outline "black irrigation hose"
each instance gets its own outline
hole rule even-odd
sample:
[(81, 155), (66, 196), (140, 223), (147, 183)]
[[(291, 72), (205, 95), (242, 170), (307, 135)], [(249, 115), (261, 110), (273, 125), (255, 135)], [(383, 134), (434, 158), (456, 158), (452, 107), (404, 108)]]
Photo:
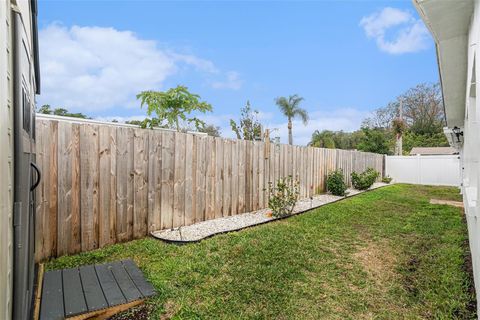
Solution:
[(327, 203), (321, 205), (314, 208), (311, 208), (296, 212), (289, 215), (284, 216), (250, 225), (248, 226), (242, 227), (235, 229), (217, 232), (209, 235), (200, 239), (194, 240), (172, 240), (155, 237), (151, 231), (151, 236), (168, 244), (183, 245), (194, 243), (198, 243), (204, 240), (218, 235), (225, 234), (233, 232), (237, 232), (249, 228), (254, 227), (268, 223), (274, 222), (292, 217), (298, 215), (303, 214), (316, 209), (320, 207), (335, 203), (346, 199), (351, 198), (364, 193), (377, 190), (386, 187), (390, 186), (391, 184), (386, 185), (382, 186), (372, 189), (365, 190), (350, 196), (346, 196)]

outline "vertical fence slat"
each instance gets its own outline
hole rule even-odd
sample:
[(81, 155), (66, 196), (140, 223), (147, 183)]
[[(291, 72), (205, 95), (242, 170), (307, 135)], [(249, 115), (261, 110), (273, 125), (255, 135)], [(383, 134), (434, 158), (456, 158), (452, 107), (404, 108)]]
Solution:
[(238, 177), (239, 171), (238, 173), (239, 163), (239, 154), (238, 141), (232, 141), (231, 166), (231, 215), (236, 215), (238, 212), (238, 198), (239, 182)]
[(195, 135), (186, 135), (185, 146), (185, 189), (184, 206), (185, 210), (184, 217), (184, 225), (189, 225), (195, 222), (196, 196), (196, 188), (195, 184), (196, 180), (196, 176), (194, 176), (194, 168), (196, 168), (196, 140)]
[(245, 157), (245, 211), (247, 212), (252, 211), (252, 177), (253, 173), (252, 168), (252, 159), (253, 153), (252, 142), (250, 141), (244, 141), (245, 145), (245, 152), (246, 150)]
[(238, 193), (238, 198), (237, 213), (245, 213), (245, 198), (246, 178), (245, 173), (246, 175), (246, 169), (245, 162), (246, 156), (245, 145), (245, 141), (241, 140), (237, 140), (238, 150), (238, 190), (237, 195)]
[(317, 194), (318, 186), (319, 186), (318, 179), (319, 175), (318, 170), (318, 149), (316, 148), (312, 148), (313, 160), (313, 180), (312, 185), (313, 183), (313, 188), (312, 190), (313, 194)]
[(215, 167), (216, 161), (216, 140), (212, 137), (208, 137), (206, 143), (206, 153), (205, 157), (206, 163), (206, 212), (205, 216), (206, 220), (213, 219), (215, 218), (215, 191), (216, 185), (215, 181), (216, 173)]
[(58, 184), (58, 229), (57, 254), (61, 255), (79, 252), (81, 250), (80, 231), (80, 170), (79, 129), (79, 124), (73, 124), (65, 122), (59, 122), (58, 171), (61, 173)]
[(259, 158), (258, 160), (259, 154), (259, 149), (258, 142), (254, 142), (252, 145), (253, 150), (252, 155), (252, 185), (251, 189), (252, 201), (252, 206), (251, 210), (257, 210), (259, 205), (259, 196), (258, 191), (259, 179), (258, 166)]
[(274, 155), (275, 153), (274, 165), (275, 169), (274, 170), (274, 179), (273, 183), (276, 184), (276, 183), (280, 177), (280, 150), (281, 145), (277, 144), (276, 143), (274, 148), (275, 150)]
[(133, 237), (138, 238), (146, 236), (147, 232), (148, 220), (147, 222), (148, 214), (148, 157), (149, 139), (148, 131), (140, 129), (134, 129), (134, 168), (133, 172), (134, 186), (133, 193), (134, 191), (133, 203), (134, 207), (133, 214)]
[(224, 156), (224, 152), (223, 148), (224, 144), (222, 139), (217, 138), (215, 139), (216, 151), (215, 174), (215, 193), (214, 191), (215, 197), (215, 218), (222, 217), (223, 211), (223, 186), (224, 170), (224, 166), (223, 168), (224, 162), (223, 158)]
[(58, 186), (58, 220), (64, 222), (58, 224), (58, 255), (62, 255), (70, 253), (69, 249), (71, 240), (71, 235), (73, 231), (72, 224), (72, 178), (73, 174), (72, 169), (72, 136), (72, 127), (71, 123), (61, 122), (59, 124), (58, 147), (58, 170), (62, 173), (59, 177)]
[(116, 162), (117, 158), (117, 147), (116, 143), (117, 137), (117, 131), (115, 127), (111, 126), (100, 126), (98, 134), (99, 148), (99, 168), (100, 168), (98, 185), (99, 191), (98, 202), (99, 200), (99, 217), (98, 221), (99, 233), (99, 246), (102, 247), (116, 242), (116, 233), (117, 201), (116, 197), (117, 189), (117, 166)]
[(269, 175), (268, 179), (269, 183), (273, 184), (275, 181), (275, 152), (276, 146), (274, 143), (270, 143), (269, 160), (268, 158), (269, 166)]
[(269, 193), (270, 170), (270, 160), (271, 156), (270, 151), (271, 145), (267, 140), (264, 144), (264, 153), (263, 157), (264, 165), (264, 207), (268, 207)]
[(264, 153), (265, 155), (264, 147), (264, 143), (259, 141), (258, 146), (258, 199), (258, 208), (265, 208), (265, 203), (264, 176), (265, 169), (264, 164)]
[(224, 140), (223, 146), (224, 150), (223, 166), (224, 170), (223, 177), (223, 202), (222, 209), (223, 207), (222, 216), (227, 216), (231, 215), (231, 179), (232, 175), (231, 166), (231, 161), (232, 151), (231, 147), (232, 145), (230, 140)]
[(81, 247), (82, 251), (86, 251), (98, 248), (99, 224), (99, 193), (98, 187), (99, 185), (99, 143), (98, 139), (99, 133), (99, 129), (97, 125), (88, 124), (80, 126), (80, 177), (81, 182), (80, 187), (81, 237)]
[(129, 171), (129, 163), (128, 158), (132, 155), (129, 149), (129, 129), (120, 126), (117, 130), (117, 160), (116, 175), (117, 179), (116, 194), (117, 209), (116, 216), (116, 233), (117, 241), (124, 241), (128, 239), (127, 227), (128, 193), (127, 188)]
[(206, 168), (206, 145), (207, 141), (206, 137), (198, 136), (196, 144), (196, 166), (195, 170), (196, 180), (196, 190), (193, 191), (196, 192), (195, 219), (195, 222), (198, 222), (206, 220), (206, 181), (207, 177)]
[(161, 182), (161, 208), (162, 220), (161, 218), (162, 229), (172, 228), (173, 224), (173, 189), (175, 157), (175, 136), (173, 132), (162, 132), (162, 158), (161, 171), (162, 175)]
[(173, 198), (174, 200), (173, 227), (177, 227), (185, 225), (185, 167), (186, 161), (185, 157), (186, 151), (186, 134), (179, 132), (175, 132), (175, 150), (174, 154), (175, 158), (174, 168), (174, 193)]
[(71, 200), (71, 217), (72, 233), (70, 239), (70, 253), (77, 253), (81, 251), (81, 228), (80, 185), (80, 125), (76, 124), (72, 124), (72, 145), (71, 143), (72, 150), (72, 180), (71, 189), (72, 195)]
[(149, 133), (149, 149), (148, 172), (148, 224), (148, 232), (149, 232), (161, 229), (161, 197), (162, 175), (162, 132), (151, 130)]

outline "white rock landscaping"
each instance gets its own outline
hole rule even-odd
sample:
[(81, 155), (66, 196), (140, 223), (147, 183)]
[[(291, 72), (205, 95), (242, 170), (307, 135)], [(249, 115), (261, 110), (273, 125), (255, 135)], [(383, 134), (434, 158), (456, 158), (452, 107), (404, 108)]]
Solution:
[[(156, 238), (169, 242), (196, 242), (216, 234), (240, 230), (244, 228), (257, 225), (279, 219), (269, 215), (270, 209), (266, 208), (252, 212), (214, 219), (200, 222), (192, 225), (152, 232), (151, 235)], [(345, 198), (328, 194), (313, 195), (313, 199), (303, 199), (298, 201), (293, 211), (293, 214), (316, 208), (329, 203)], [(366, 191), (351, 189), (347, 189), (347, 198)], [(375, 183), (369, 190), (389, 185), (384, 183)]]

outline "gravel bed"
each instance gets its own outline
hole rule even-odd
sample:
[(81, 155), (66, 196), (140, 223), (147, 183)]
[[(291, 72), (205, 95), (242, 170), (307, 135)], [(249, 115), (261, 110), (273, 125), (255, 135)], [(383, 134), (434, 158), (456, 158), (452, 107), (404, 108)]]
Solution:
[[(152, 232), (152, 236), (159, 239), (167, 241), (192, 242), (198, 241), (215, 234), (238, 230), (243, 228), (260, 224), (277, 219), (268, 214), (272, 211), (268, 208), (257, 211), (231, 216), (214, 219), (201, 222), (188, 226)], [(326, 204), (333, 202), (343, 197), (336, 196), (329, 194), (314, 195), (312, 199), (303, 199), (298, 201), (293, 211), (295, 213), (319, 207)], [(348, 197), (365, 192), (353, 189), (347, 189)], [(384, 183), (375, 183), (370, 189), (381, 187), (387, 185)]]

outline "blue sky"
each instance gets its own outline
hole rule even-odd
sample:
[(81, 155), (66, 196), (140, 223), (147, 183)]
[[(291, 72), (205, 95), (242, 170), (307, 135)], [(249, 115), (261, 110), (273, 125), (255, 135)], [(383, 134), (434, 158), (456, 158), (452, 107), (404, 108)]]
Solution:
[(372, 110), (384, 105), (409, 88), (419, 83), (438, 81), (434, 44), (410, 1), (353, 1), (293, 2), (253, 1), (237, 2), (83, 1), (39, 1), (42, 94), (38, 98), (38, 105), (49, 103), (54, 107), (62, 106), (101, 119), (136, 119), (145, 117), (134, 95), (144, 89), (164, 90), (181, 83), (213, 105), (214, 111), (204, 119), (221, 127), (223, 136), (232, 136), (228, 123), (229, 119), (238, 117), (240, 108), (248, 101), (261, 112), (260, 119), (286, 142), (286, 120), (279, 114), (273, 98), (297, 93), (306, 99), (302, 106), (309, 111), (312, 119), (308, 125), (294, 123), (294, 143), (306, 145), (314, 129), (355, 130)]

